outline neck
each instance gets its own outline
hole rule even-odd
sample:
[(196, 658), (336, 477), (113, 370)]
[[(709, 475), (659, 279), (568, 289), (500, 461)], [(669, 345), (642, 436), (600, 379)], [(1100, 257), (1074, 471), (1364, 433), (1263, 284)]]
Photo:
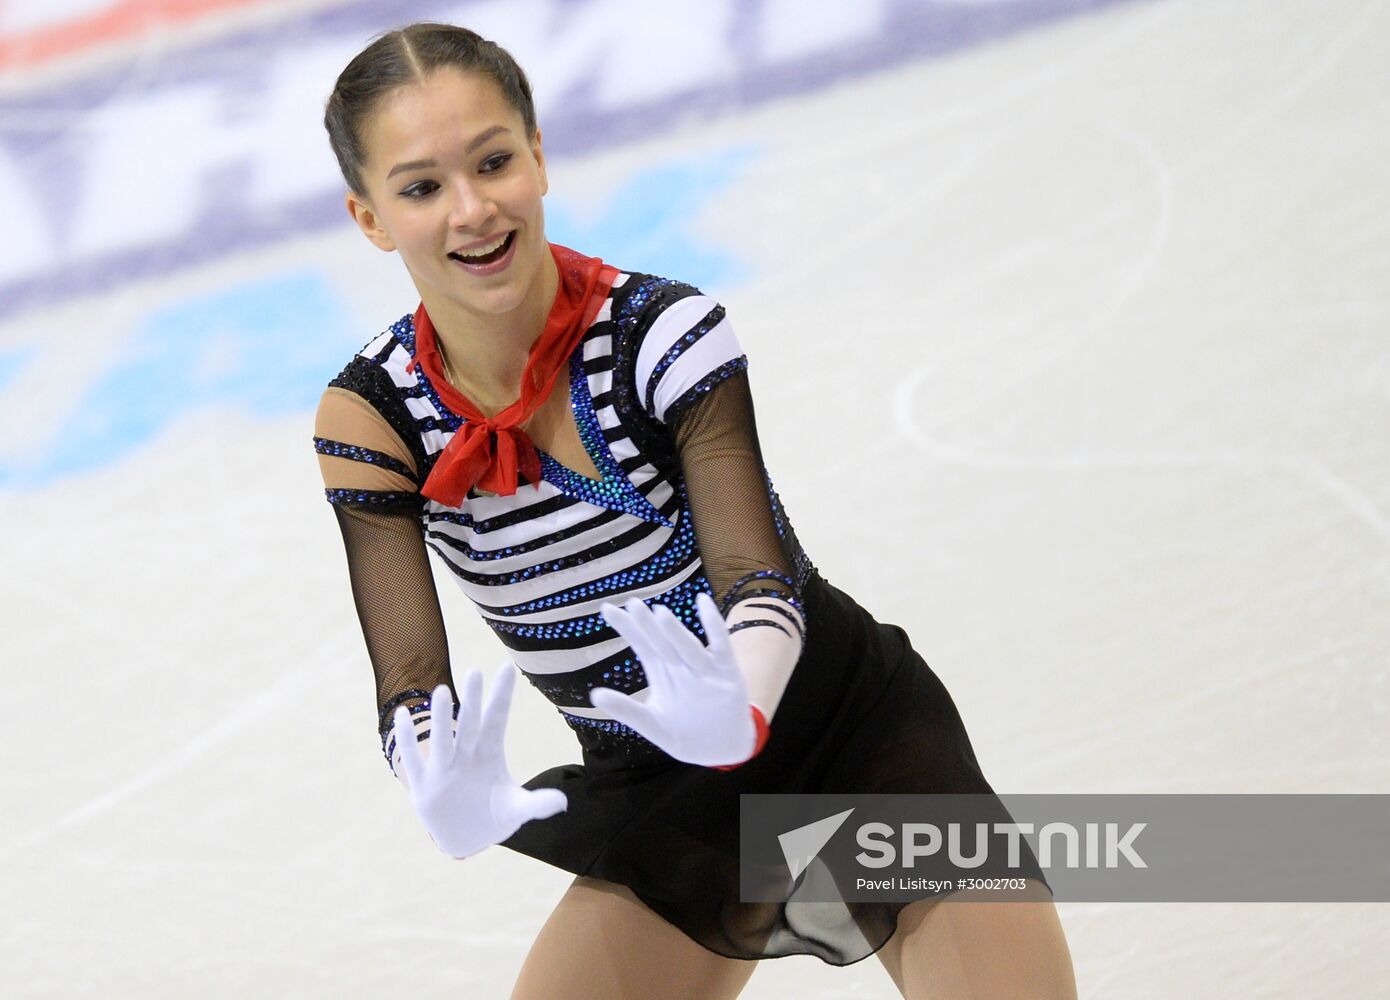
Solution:
[(553, 257), (547, 248), (544, 261), (533, 289), (516, 309), (503, 314), (480, 314), (465, 309), (425, 288), (418, 289), (436, 333), (436, 338), (452, 377), (466, 382), (457, 388), (474, 398), (475, 404), (500, 402), (507, 405), (519, 398), (522, 380), (531, 348), (543, 332), (558, 290), (559, 278)]

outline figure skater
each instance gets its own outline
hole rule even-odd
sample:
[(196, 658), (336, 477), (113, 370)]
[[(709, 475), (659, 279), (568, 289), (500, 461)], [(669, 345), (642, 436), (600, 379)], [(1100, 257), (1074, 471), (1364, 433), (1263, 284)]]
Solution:
[[(347, 186), (347, 211), (374, 246), (398, 253), (419, 292), (420, 304), (366, 344), (322, 393), (314, 443), (344, 541), (353, 596), (374, 670), (383, 752), (438, 848), (460, 859), (498, 843), (576, 874), (524, 961), (513, 998), (735, 998), (761, 959), (803, 954), (840, 966), (877, 954), (904, 997), (1074, 997), (1076, 988), (1064, 935), (1035, 859), (1028, 902), (933, 897), (909, 903), (755, 903), (739, 901), (739, 809), (741, 793), (992, 793), (950, 696), (898, 626), (883, 624), (820, 575), (805, 554), (762, 463), (744, 355), (722, 306), (686, 283), (612, 266), (546, 240), (543, 209), (547, 170), (527, 77), (505, 50), (464, 28), (423, 22), (380, 36), (347, 65), (326, 105), (325, 124)], [(504, 727), (518, 668), (575, 731), (583, 763), (555, 767), (519, 785), (504, 762)], [(470, 670), (455, 687), (427, 547), (432, 547), (510, 654), (484, 702), (482, 673)], [(845, 516), (873, 516), (869, 490)]]

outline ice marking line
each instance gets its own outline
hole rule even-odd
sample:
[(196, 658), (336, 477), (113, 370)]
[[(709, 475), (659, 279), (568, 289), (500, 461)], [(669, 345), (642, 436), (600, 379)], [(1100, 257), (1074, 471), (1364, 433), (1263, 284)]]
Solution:
[(1168, 3), (1160, 5), (1156, 3), (1151, 5), (1147, 15), (1135, 15), (1133, 21), (1124, 23), (1091, 43), (1075, 51), (1064, 51), (1055, 61), (1045, 64), (1033, 73), (1021, 76), (980, 100), (959, 103), (947, 110), (923, 118), (918, 126), (925, 132), (933, 128), (956, 124), (959, 120), (977, 117), (986, 111), (1006, 106), (1041, 89), (1044, 85), (1076, 75), (1086, 60), (1095, 55), (1100, 55), (1145, 32), (1155, 24), (1176, 16), (1176, 4)]
[[(866, 126), (848, 133), (842, 145), (834, 147), (814, 142), (808, 151), (796, 155), (793, 165), (820, 165), (859, 158), (862, 154), (859, 142), (880, 142), (886, 145), (917, 145), (933, 131), (954, 127), (1027, 98), (1047, 85), (1079, 74), (1092, 57), (1101, 55), (1147, 31), (1156, 23), (1171, 18), (1176, 4), (1167, 3), (1162, 5), (1152, 4), (1146, 14), (1135, 14), (1133, 18), (1077, 49), (1063, 51), (1054, 61), (1045, 63), (1033, 72), (1015, 77), (979, 97), (956, 102), (948, 109), (879, 126)], [(781, 163), (765, 162), (761, 168), (785, 177), (787, 167)], [(1070, 22), (1056, 22), (1048, 27), (1058, 28)]]
[(45, 843), (54, 835), (87, 822), (154, 784), (185, 769), (208, 750), (239, 732), (270, 717), (313, 688), (314, 684), (328, 676), (358, 648), (351, 636), (340, 636), (329, 651), (320, 654), (314, 662), (289, 674), (231, 711), (205, 731), (182, 745), (170, 749), (162, 760), (116, 787), (93, 798), (37, 831), (10, 843), (6, 848), (11, 851), (35, 848)]
[(1017, 137), (1033, 123), (1026, 123), (1001, 130), (982, 147), (974, 149), (908, 197), (896, 200), (884, 206), (875, 218), (862, 224), (853, 234), (824, 245), (817, 252), (789, 258), (788, 263), (778, 270), (769, 273), (758, 283), (762, 294), (807, 287), (807, 277), (823, 271), (838, 271), (847, 252), (871, 246), (880, 238), (880, 234), (900, 226), (903, 219), (945, 197), (956, 187), (970, 179), (975, 164), (994, 149)]
[(1390, 521), (1367, 495), (1331, 472), (1324, 464), (1307, 456), (1249, 451), (1202, 451), (1171, 453), (1151, 453), (1067, 454), (1052, 456), (1023, 456), (1000, 453), (987, 453), (945, 445), (914, 426), (910, 412), (905, 406), (924, 368), (904, 381), (895, 397), (895, 413), (909, 442), (940, 463), (983, 469), (1033, 469), (1051, 471), (1125, 469), (1175, 467), (1250, 467), (1281, 470), (1330, 494), (1369, 529), (1390, 543)]
[[(1162, 4), (1152, 3), (1146, 13), (1135, 12), (1132, 18), (1081, 47), (1062, 51), (1055, 60), (1044, 64), (1032, 72), (1015, 77), (980, 97), (956, 102), (949, 108), (914, 119), (861, 130), (853, 135), (857, 139), (870, 139), (878, 135), (918, 142), (934, 130), (957, 126), (991, 111), (997, 111), (1032, 95), (1047, 85), (1080, 74), (1089, 59), (1101, 55), (1146, 32), (1156, 24), (1174, 17), (1177, 4), (1169, 2)], [(1071, 22), (1057, 21), (1048, 26), (1057, 29)], [(1099, 13), (1108, 7), (1086, 13)]]
[(862, 144), (868, 141), (890, 149), (895, 145), (914, 146), (935, 129), (958, 124), (958, 120), (977, 118), (987, 111), (1003, 108), (1040, 90), (1044, 84), (1076, 75), (1090, 57), (1101, 54), (1149, 28), (1153, 22), (1170, 17), (1173, 5), (1151, 6), (1148, 15), (1137, 17), (1075, 51), (1069, 50), (1032, 73), (1015, 78), (981, 98), (957, 103), (948, 110), (878, 126), (866, 126), (846, 133), (843, 142), (833, 146), (817, 141), (784, 154), (766, 157), (747, 171), (753, 178), (764, 173), (774, 177), (785, 177), (789, 165), (799, 168), (832, 164), (838, 161), (860, 159), (863, 155)]
[[(1048, 83), (1075, 73), (1088, 55), (1106, 51), (1157, 20), (1170, 17), (1176, 5), (1156, 6), (1148, 17), (1123, 26), (1080, 52), (1070, 55), (968, 107), (967, 112), (956, 108), (911, 124), (875, 130), (891, 138), (920, 134), (963, 115), (974, 116), (995, 105), (1005, 106)], [(1172, 190), (1176, 182), (1200, 169), (1206, 159), (1230, 147), (1229, 132), (1214, 142), (1183, 169), (1171, 170), (1145, 138), (1110, 125), (1109, 130), (1130, 140), (1146, 157), (1160, 178), (1159, 188), (1164, 210), (1145, 261), (1149, 268), (1156, 262), (1159, 240), (1166, 240), (1172, 214)], [(1374, 0), (1362, 9), (1362, 15), (1354, 20), (1352, 30), (1332, 43), (1301, 77), (1274, 95), (1264, 106), (1243, 119), (1236, 129), (1246, 130), (1269, 117), (1273, 109), (1304, 90), (1325, 73), (1362, 31), (1371, 11), (1385, 6), (1390, 0)], [(1094, 213), (1061, 232), (1020, 248), (970, 277), (953, 283), (957, 290), (968, 290), (967, 280), (977, 283), (1019, 263), (1062, 240), (1083, 235), (1103, 225), (1128, 208), (1131, 196), (1122, 194), (1105, 209)], [(1128, 290), (1108, 308), (1111, 316), (1128, 295), (1137, 289), (1143, 269), (1133, 272), (1127, 280)], [(823, 254), (800, 266), (804, 277), (810, 274), (828, 255)], [(791, 267), (773, 276), (773, 283), (795, 283)], [(778, 169), (780, 157), (772, 157), (749, 173)], [(974, 161), (972, 156), (947, 170), (947, 179)], [(928, 191), (913, 206), (929, 204), (934, 194), (944, 193)], [(1088, 330), (1096, 327), (1107, 316), (1101, 315), (1088, 324)], [(866, 129), (855, 136), (861, 140), (872, 133)]]
[[(953, 420), (1012, 390), (1020, 382), (1033, 377), (1080, 348), (1101, 325), (1113, 318), (1138, 289), (1142, 280), (1152, 271), (1169, 236), (1173, 214), (1173, 184), (1171, 171), (1144, 136), (1109, 125), (1106, 130), (1130, 143), (1142, 153), (1153, 174), (1159, 208), (1145, 250), (1120, 282), (1112, 286), (1108, 300), (1081, 326), (1064, 337), (1063, 346), (986, 394), (977, 395), (953, 411), (936, 410), (940, 424)], [(1061, 231), (1056, 231), (1005, 251), (989, 263), (945, 286), (935, 298), (938, 304), (947, 303), (1033, 259), (1060, 243), (1067, 243), (1104, 226), (1128, 210), (1136, 195), (1129, 193), (1117, 196), (1110, 204)], [(912, 441), (924, 444), (927, 434), (916, 426), (911, 416), (911, 402), (922, 379), (951, 359), (941, 354), (930, 364), (917, 367), (899, 383), (892, 398), (896, 425)]]
[[(1390, 521), (1371, 499), (1312, 458), (1271, 453), (1225, 451), (1146, 455), (1119, 453), (1041, 457), (983, 453), (945, 445), (917, 426), (911, 414), (912, 397), (933, 366), (921, 366), (905, 377), (894, 392), (893, 407), (898, 428), (913, 445), (939, 461), (980, 468), (1093, 469), (1153, 466), (1249, 466), (1278, 468), (1329, 493), (1381, 539), (1390, 542)], [(1166, 198), (1167, 212), (1160, 224), (1165, 240), (1171, 212), (1171, 191), (1174, 185), (1233, 147), (1236, 138), (1242, 139), (1271, 116), (1274, 110), (1296, 97), (1328, 72), (1362, 34), (1373, 15), (1390, 5), (1390, 0), (1371, 0), (1351, 22), (1351, 27), (1328, 44), (1305, 72), (1209, 144), (1181, 169), (1171, 170), (1137, 134), (1128, 136), (1145, 152), (1163, 180), (1159, 188)], [(1066, 236), (1101, 224), (1125, 208), (1131, 196), (1118, 197), (1109, 208), (1068, 229)], [(1106, 314), (1087, 324), (1088, 333), (1116, 311), (1119, 305), (1138, 288), (1136, 277), (1122, 297), (1112, 303)], [(1151, 268), (1156, 258), (1157, 246), (1151, 237), (1150, 252), (1145, 253), (1143, 272)], [(1079, 348), (1079, 342), (1063, 347), (1063, 352)], [(1038, 242), (1042, 245), (1057, 241), (1055, 237)]]
[(1274, 463), (1322, 488), (1342, 502), (1345, 508), (1386, 541), (1390, 543), (1390, 521), (1366, 494), (1329, 470), (1322, 462), (1305, 455), (1293, 456), (1279, 456)]
[[(1029, 243), (1013, 247), (991, 262), (976, 269), (975, 273), (964, 275), (943, 288), (955, 292), (957, 298), (1055, 248), (1057, 244), (1069, 242), (1096, 232), (1130, 209), (1137, 196), (1133, 191), (1115, 197), (1109, 205), (1086, 216), (1064, 229), (1052, 232)], [(1120, 287), (1133, 284), (1122, 293), (1121, 302), (1137, 288), (1138, 279), (1151, 268), (1167, 238), (1171, 224), (1174, 181), (1175, 175), (1146, 139), (1139, 134), (1110, 125), (1105, 130), (1127, 141), (1140, 151), (1153, 172), (1160, 210), (1149, 240), (1149, 245), (1136, 268)], [(1100, 320), (1113, 315), (1113, 309), (1086, 326), (1087, 333), (1093, 330)]]
[[(1075, 53), (1068, 54), (986, 97), (965, 105), (966, 110), (953, 109), (909, 123), (859, 131), (839, 150), (818, 159), (815, 146), (809, 155), (812, 162), (833, 162), (838, 157), (862, 156), (861, 141), (917, 140), (937, 127), (978, 116), (997, 106), (1004, 107), (1041, 89), (1043, 85), (1077, 74), (1087, 58), (1110, 50), (1169, 14), (1169, 7), (1153, 7), (1149, 15), (1121, 26)], [(1025, 124), (999, 133), (982, 149), (974, 150), (933, 180), (931, 185), (904, 205), (901, 201), (880, 213), (879, 218), (856, 233), (850, 242), (857, 247), (873, 242), (875, 235), (901, 220), (909, 211), (930, 205), (967, 177), (969, 169), (985, 153), (1026, 130)], [(761, 282), (763, 288), (798, 287), (839, 255), (829, 249), (770, 274)], [(1165, 197), (1161, 240), (1166, 241), (1171, 215), (1171, 174), (1151, 144), (1136, 135), (1111, 126), (1109, 130), (1129, 139), (1140, 148), (1161, 176), (1160, 194)], [(1111, 203), (1108, 209), (1084, 218), (1061, 233), (1065, 240), (1100, 227), (1129, 207), (1130, 196), (1124, 194)], [(1003, 257), (1004, 271), (1059, 241), (1055, 233)], [(961, 293), (998, 273), (998, 261), (953, 284)], [(764, 171), (780, 173), (786, 169), (782, 161), (793, 157), (773, 155), (747, 172), (753, 177)], [(1112, 303), (1112, 316), (1123, 300), (1138, 287), (1139, 274), (1122, 300)], [(799, 149), (794, 155), (797, 165), (807, 162)], [(1146, 266), (1150, 267), (1157, 261), (1157, 248)], [(1045, 112), (1040, 110), (1029, 123)], [(1100, 323), (1099, 317), (1088, 329)]]
[[(1126, 141), (1140, 151), (1153, 175), (1158, 207), (1146, 247), (1119, 282), (1112, 285), (1106, 298), (1092, 313), (1088, 320), (1055, 335), (1059, 346), (1028, 366), (1018, 369), (952, 410), (937, 408), (935, 423), (943, 424), (974, 411), (1011, 392), (1018, 384), (1031, 380), (1082, 349), (1096, 331), (1115, 317), (1153, 271), (1168, 240), (1173, 216), (1173, 180), (1171, 171), (1145, 136), (1108, 125), (1105, 130)], [(968, 288), (978, 287), (986, 278), (993, 280), (1039, 256), (1057, 244), (1072, 241), (1074, 231), (1090, 232), (1100, 228), (1128, 209), (1136, 195), (1126, 194), (1116, 199), (1109, 208), (1067, 229), (1060, 238), (1054, 233), (1006, 252), (990, 264), (979, 269), (973, 279), (954, 283), (958, 298)], [(895, 410), (901, 422), (901, 394), (895, 393)], [(949, 297), (937, 296), (938, 303), (952, 301)]]
[[(1231, 703), (1215, 700), (1214, 695), (1232, 695), (1239, 698), (1249, 695), (1252, 681), (1283, 676), (1298, 667), (1318, 667), (1337, 657), (1339, 653), (1354, 651), (1361, 643), (1361, 636), (1341, 636), (1335, 641), (1324, 641), (1317, 646), (1295, 654), (1286, 654), (1277, 658), (1261, 659), (1242, 668), (1225, 667), (1221, 670), (1212, 672), (1202, 686), (1184, 686), (1179, 693), (1168, 701), (1169, 709), (1165, 716), (1171, 720), (1179, 712), (1198, 714)], [(1233, 602), (1242, 605), (1245, 601)]]
[(1235, 123), (1176, 175), (1181, 179), (1204, 167), (1207, 160), (1220, 156), (1246, 140), (1249, 134), (1265, 123), (1277, 110), (1303, 93), (1330, 70), (1353, 45), (1365, 38), (1365, 29), (1374, 16), (1390, 5), (1390, 0), (1370, 0), (1352, 20), (1349, 29), (1331, 42), (1307, 67), (1304, 72), (1276, 92), (1259, 107)]

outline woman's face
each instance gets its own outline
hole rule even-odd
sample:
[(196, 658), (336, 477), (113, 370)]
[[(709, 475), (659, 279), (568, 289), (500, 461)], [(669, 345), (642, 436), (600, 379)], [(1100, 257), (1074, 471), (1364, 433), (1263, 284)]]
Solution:
[(420, 84), (405, 85), (386, 96), (363, 127), (365, 199), (349, 192), (348, 208), (369, 239), (384, 250), (398, 250), (424, 299), (449, 302), (474, 315), (508, 314), (541, 292), (543, 268), (549, 265), (549, 249), (544, 233), (542, 197), (548, 189), (539, 133), (531, 141), (520, 114), (507, 102), (498, 86), (486, 76), (442, 68)]

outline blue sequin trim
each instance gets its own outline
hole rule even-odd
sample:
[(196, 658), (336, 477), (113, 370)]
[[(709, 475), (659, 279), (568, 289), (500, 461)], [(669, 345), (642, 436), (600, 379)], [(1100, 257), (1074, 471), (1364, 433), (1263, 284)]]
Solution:
[(638, 746), (652, 746), (649, 741), (632, 728), (616, 720), (606, 719), (595, 719), (573, 715), (560, 709), (560, 713), (566, 722), (575, 730), (603, 734), (616, 743)]
[[(421, 717), (429, 718), (432, 713), (432, 694), (418, 689), (410, 689), (395, 696), (384, 706), (379, 717), (379, 732), (382, 743), (384, 756), (389, 768), (395, 773), (392, 758), (395, 750), (394, 709), (404, 701), (413, 698), (423, 698), (427, 700), (406, 708), (411, 716), (412, 724), (418, 723)], [(458, 716), (459, 703), (454, 699), (452, 718), (456, 721)], [(430, 733), (416, 733), (417, 742), (422, 742), (429, 738)]]
[[(402, 315), (390, 328), (390, 332), (403, 347), (407, 353), (413, 357), (415, 350), (415, 331), (413, 323), (413, 312)], [(418, 375), (420, 370), (418, 366), (411, 373)]]
[[(487, 618), (486, 622), (499, 636), (510, 635), (523, 640), (570, 643), (574, 640), (592, 637), (612, 638), (616, 634), (596, 611), (595, 613), (558, 622), (543, 624), (522, 624)], [(660, 603), (668, 607), (685, 626), (703, 638), (704, 633), (696, 612), (695, 599), (698, 593), (710, 593), (710, 585), (701, 572), (660, 595), (660, 600), (651, 600), (648, 604)], [(605, 596), (610, 597), (612, 603), (620, 603), (627, 590), (638, 589), (641, 580), (631, 579), (627, 587), (620, 587), (625, 574), (619, 577), (619, 586)]]
[(655, 276), (645, 276), (632, 290), (622, 297), (616, 319), (629, 327), (638, 320), (639, 315), (653, 297), (658, 293), (673, 287), (679, 290), (686, 290), (691, 294), (699, 294), (694, 287), (674, 279)]
[[(632, 275), (631, 284), (613, 289), (613, 320), (594, 323), (571, 358), (571, 403), (582, 442), (602, 479), (591, 480), (542, 452), (543, 473), (559, 495), (502, 511), (480, 523), (459, 509), (428, 509), (425, 519), (466, 525), (479, 532), (508, 525), (535, 522), (583, 500), (617, 516), (625, 513), (675, 531), (663, 549), (645, 562), (598, 582), (516, 608), (479, 607), (487, 624), (518, 649), (554, 649), (612, 639), (616, 634), (597, 613), (541, 625), (509, 622), (508, 617), (580, 603), (621, 600), (629, 591), (648, 588), (687, 571), (699, 554), (670, 431), (644, 410), (633, 377), (633, 349), (641, 334), (671, 304), (699, 291), (684, 283), (654, 276)], [(396, 385), (382, 366), (401, 349), (414, 354), (413, 317), (407, 314), (390, 329), (393, 336), (372, 358), (356, 357), (352, 380), (392, 405), (383, 412), (398, 430), (408, 416), (413, 435), (406, 436), (421, 476), (427, 476), (438, 451), (417, 455), (431, 429), (446, 433), (458, 429), (464, 421), (444, 406), (433, 386), (417, 371), (410, 385)], [(628, 649), (591, 674), (584, 668), (541, 681), (558, 705), (580, 705), (595, 685), (631, 692), (645, 685), (640, 666)], [(663, 756), (648, 740), (614, 720), (595, 720), (569, 714), (559, 709), (587, 752), (595, 746), (615, 746), (638, 759), (640, 750)], [(634, 462), (653, 462), (660, 478), (644, 488), (649, 492), (664, 482), (676, 491), (664, 518), (612, 454), (609, 435), (628, 434), (640, 451)], [(697, 568), (683, 583), (647, 600), (668, 606), (694, 635), (705, 638), (694, 602), (696, 594), (712, 592), (707, 577)], [(776, 528), (792, 559), (792, 576), (805, 580), (815, 570), (800, 547), (769, 477), (763, 470)], [(804, 616), (804, 606), (781, 590), (751, 586), (742, 594), (738, 589), (759, 579), (777, 580), (799, 592), (798, 583), (780, 572), (748, 574), (736, 583), (725, 606), (763, 594), (787, 602)], [(747, 366), (747, 356), (739, 356), (710, 373), (667, 408), (668, 418)], [(420, 494), (388, 491), (341, 490), (328, 492), (341, 502), (421, 504)], [(505, 558), (545, 547), (567, 532), (551, 532), (545, 540), (527, 538), (505, 551), (475, 552), (455, 537), (447, 544), (479, 559)], [(589, 391), (589, 371), (600, 372), (611, 363), (613, 386), (596, 400)], [(584, 360), (587, 336), (612, 335), (611, 355)], [(441, 415), (439, 419), (408, 414), (405, 404), (410, 398), (427, 399)], [(622, 424), (606, 433), (598, 421), (599, 405), (612, 406)], [(429, 692), (418, 691), (413, 719), (429, 711)], [(390, 735), (389, 712), (382, 717), (384, 749)], [(674, 347), (660, 365), (665, 373), (677, 351)], [(790, 613), (783, 607), (780, 615), (768, 613), (769, 625)], [(653, 571), (652, 562), (664, 558), (669, 564)], [(628, 549), (630, 542), (613, 546), (615, 551)], [(456, 562), (449, 569), (461, 576)], [(501, 576), (486, 582), (506, 582)]]
[(419, 493), (404, 491), (388, 491), (345, 489), (325, 489), (325, 496), (329, 503), (337, 505), (388, 507), (398, 506), (418, 510), (422, 504), (422, 497)]
[(635, 655), (629, 649), (627, 654), (616, 660), (606, 660), (599, 664), (558, 674), (526, 674), (528, 680), (548, 700), (557, 705), (591, 705), (590, 694), (595, 687), (611, 688), (625, 694), (630, 694), (647, 687), (647, 678)]
[(392, 714), (395, 708), (402, 703), (413, 698), (422, 698), (427, 700), (424, 708), (428, 709), (428, 702), (432, 697), (432, 692), (421, 689), (406, 689), (395, 695), (383, 705), (379, 712), (379, 732), (384, 740), (390, 727)]
[(748, 368), (748, 360), (745, 354), (726, 362), (705, 376), (697, 383), (672, 402), (666, 411), (665, 420), (667, 424), (677, 423), (677, 417), (688, 407), (699, 401), (703, 396), (735, 374)]
[[(595, 323), (584, 335), (570, 357), (570, 400), (581, 442), (602, 479), (594, 480), (565, 466), (544, 450), (537, 448), (542, 468), (542, 480), (550, 483), (566, 495), (605, 509), (628, 514), (669, 527), (673, 526), (634, 485), (613, 457), (595, 414), (584, 366), (584, 344), (607, 324)], [(441, 419), (417, 418), (419, 432), (423, 434), (432, 429), (455, 433), (466, 423), (465, 419), (448, 408), (424, 371), (417, 366), (415, 373), (422, 394), (441, 415)], [(413, 356), (415, 334), (412, 316), (406, 316), (391, 330)]]
[(315, 436), (313, 440), (317, 453), (331, 456), (348, 458), (352, 460), (376, 465), (389, 471), (402, 475), (418, 484), (413, 471), (405, 464), (392, 456), (376, 450)]
[(541, 458), (544, 478), (566, 494), (600, 507), (621, 512), (668, 527), (674, 527), (674, 522), (664, 516), (635, 486), (613, 456), (596, 414), (584, 367), (583, 346), (593, 332), (591, 327), (591, 334), (587, 334), (571, 357), (570, 370), (570, 392), (577, 430), (584, 448), (602, 478), (596, 481), (564, 466), (543, 450), (538, 449)]

